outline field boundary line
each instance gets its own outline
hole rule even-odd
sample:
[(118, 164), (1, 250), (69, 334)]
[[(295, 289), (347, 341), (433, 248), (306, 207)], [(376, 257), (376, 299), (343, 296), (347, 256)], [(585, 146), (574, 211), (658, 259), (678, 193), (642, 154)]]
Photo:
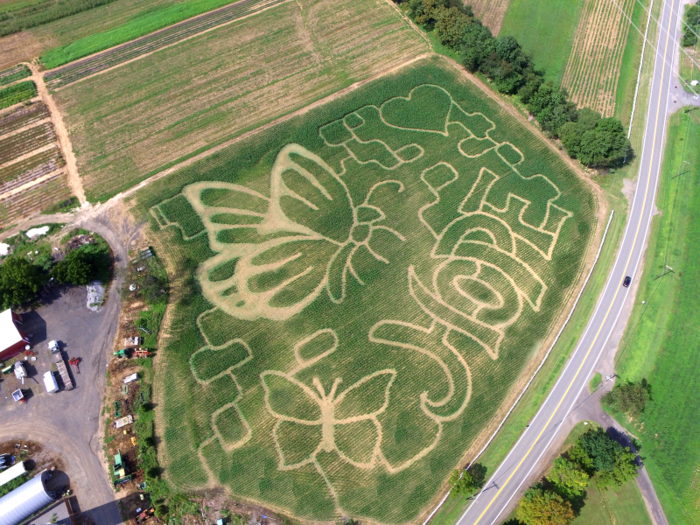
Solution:
[(408, 66), (420, 60), (433, 56), (433, 53), (422, 53), (382, 71), (370, 77), (355, 83), (318, 100), (275, 119), (252, 130), (231, 138), (200, 153), (186, 159), (149, 177), (132, 187), (111, 197), (102, 205), (106, 206), (130, 196), (137, 191), (158, 180), (203, 159), (208, 157), (242, 140), (246, 139), (274, 126), (301, 115), (343, 96), (357, 89), (370, 82)]
[[(275, 4), (241, 17), (228, 21), (194, 34), (187, 36), (181, 40), (177, 41), (110, 67), (92, 74), (54, 88), (52, 91), (57, 92), (67, 87), (88, 79), (94, 78), (102, 74), (142, 59), (161, 51), (175, 46), (184, 42), (229, 25), (246, 19), (266, 11), (291, 2), (293, 0), (284, 0)], [(135, 41), (135, 39), (126, 43), (118, 45), (83, 58), (41, 73), (42, 76), (59, 70), (68, 66), (76, 65), (82, 61), (86, 61), (103, 54), (106, 55), (116, 48)], [(194, 17), (177, 23), (139, 38), (145, 38), (157, 32), (165, 30), (184, 22), (190, 21), (198, 17)], [(214, 12), (210, 11), (196, 16), (200, 17)], [(230, 4), (219, 9), (229, 8)]]
[(430, 49), (434, 52), (434, 48), (433, 44), (424, 32), (398, 7), (398, 5), (391, 0), (385, 0), (386, 3), (399, 14), (404, 21), (407, 22), (410, 27), (420, 35), (423, 40), (427, 43)]
[(52, 96), (48, 93), (43, 76), (38, 70), (37, 66), (30, 64), (28, 66), (32, 72), (31, 79), (35, 82), (39, 96), (48, 109), (56, 137), (56, 141), (65, 161), (66, 180), (72, 192), (78, 199), (81, 206), (87, 205), (87, 202), (81, 180), (78, 172), (77, 163), (72, 144), (62, 116)]
[[(593, 263), (585, 280), (568, 315), (553, 342), (534, 373), (495, 431), (484, 446), (476, 455), (469, 464), (466, 470), (468, 470), (473, 464), (483, 453), (495, 438), (518, 403), (528, 389), (547, 360), (553, 349), (574, 313), (582, 295), (585, 290), (591, 276), (596, 267), (611, 223), (614, 216), (614, 209), (611, 212)], [(450, 491), (448, 491), (441, 501), (424, 521), (422, 525), (427, 525), (433, 517), (442, 506), (450, 495)]]
[(648, 33), (654, 2), (654, 0), (651, 1), (648, 11), (648, 17), (644, 35), (643, 38), (643, 44), (638, 73), (633, 101), (632, 111), (630, 117), (630, 122), (628, 126), (628, 130), (627, 137), (630, 138), (635, 112), (640, 80), (643, 68), (644, 62), (645, 51), (648, 38)]

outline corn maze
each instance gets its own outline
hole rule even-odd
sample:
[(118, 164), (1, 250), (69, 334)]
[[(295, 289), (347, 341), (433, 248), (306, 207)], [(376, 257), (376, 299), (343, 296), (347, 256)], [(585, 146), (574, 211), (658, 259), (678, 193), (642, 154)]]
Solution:
[(612, 117), (615, 111), (616, 93), (624, 50), (630, 28), (630, 19), (636, 0), (622, 0), (618, 3), (605, 0), (586, 0), (581, 17), (574, 36), (574, 44), (567, 64), (561, 86), (566, 88), (571, 96), (571, 100), (581, 107), (587, 107), (599, 112), (605, 117)]
[(175, 306), (172, 332), (166, 343), (162, 380), (164, 455), (169, 480), (184, 489), (224, 485), (235, 495), (309, 519), (329, 520), (342, 515), (396, 524), (415, 519), (435, 497), (476, 436), (490, 420), (560, 310), (568, 290), (577, 279), (594, 220), (592, 196), (572, 173), (520, 125), (483, 98), (473, 86), (461, 83), (434, 58), (397, 76), (375, 81), (342, 100), (273, 129), (217, 159), (158, 182), (139, 196), (138, 212), (151, 217), (155, 238), (176, 274), (192, 272), (197, 284)]

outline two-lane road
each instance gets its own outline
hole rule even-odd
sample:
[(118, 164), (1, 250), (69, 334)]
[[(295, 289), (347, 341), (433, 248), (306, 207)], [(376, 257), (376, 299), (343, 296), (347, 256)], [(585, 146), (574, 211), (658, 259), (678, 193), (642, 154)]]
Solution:
[(678, 48), (673, 38), (678, 26), (682, 0), (664, 0), (651, 90), (646, 120), (638, 181), (627, 224), (617, 257), (595, 310), (564, 370), (546, 400), (517, 443), (479, 495), (458, 521), (458, 525), (494, 524), (506, 517), (503, 513), (547, 451), (560, 426), (588, 381), (623, 308), (628, 290), (621, 285), (626, 275), (635, 279), (651, 223), (662, 159), (668, 113), (669, 90), (673, 79), (673, 58)]

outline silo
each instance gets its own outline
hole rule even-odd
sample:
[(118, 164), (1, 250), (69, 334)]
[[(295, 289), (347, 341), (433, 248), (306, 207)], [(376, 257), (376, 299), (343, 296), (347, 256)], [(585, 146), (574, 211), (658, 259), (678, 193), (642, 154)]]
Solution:
[(16, 489), (1, 498), (0, 499), (0, 525), (16, 525), (36, 513), (43, 509), (56, 500), (56, 495), (52, 492), (47, 490), (46, 484), (51, 477), (51, 472), (44, 470), (28, 481)]

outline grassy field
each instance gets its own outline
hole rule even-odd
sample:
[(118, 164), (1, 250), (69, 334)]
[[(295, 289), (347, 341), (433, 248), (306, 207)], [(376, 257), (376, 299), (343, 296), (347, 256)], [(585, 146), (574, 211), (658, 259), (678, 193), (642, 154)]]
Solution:
[(611, 2), (607, 0), (585, 0), (583, 4), (583, 12), (579, 20), (573, 40), (573, 45), (564, 73), (562, 84), (569, 92), (572, 100), (580, 106), (585, 106), (600, 112), (604, 116), (612, 116), (615, 110), (616, 92), (625, 49), (631, 26), (627, 17), (632, 15), (636, 0), (623, 0), (619, 2)]
[(587, 499), (580, 515), (573, 521), (571, 525), (615, 525), (620, 524), (651, 525), (652, 523), (637, 485), (633, 480), (616, 489), (601, 490), (592, 482), (587, 489)]
[(107, 4), (48, 23), (11, 35), (0, 38), (0, 70), (9, 67), (23, 61), (28, 62), (52, 48), (63, 46), (97, 33), (108, 31), (128, 23), (145, 12), (152, 12), (167, 8), (183, 0), (116, 0)]
[(103, 32), (89, 35), (71, 43), (51, 50), (42, 55), (41, 62), (48, 70), (68, 63), (72, 61), (124, 43), (149, 34), (163, 28), (229, 4), (232, 0), (188, 0), (183, 2), (143, 12), (126, 23)]
[(551, 151), (437, 57), (385, 77), (149, 185), (137, 195), (136, 215), (151, 219), (155, 248), (167, 256), (171, 278), (182, 290), (174, 308), (161, 371), (166, 475), (182, 490), (213, 483), (227, 486), (238, 496), (284, 510), (304, 519), (330, 519), (341, 514), (397, 523), (413, 519), (437, 496), (447, 477), (505, 397), (525, 364), (534, 356), (577, 276), (593, 223), (593, 196)]
[[(697, 523), (700, 518), (698, 510), (700, 451), (700, 428), (696, 415), (700, 409), (698, 398), (695, 393), (700, 386), (698, 372), (700, 361), (695, 350), (700, 340), (700, 331), (695, 286), (700, 278), (697, 253), (700, 249), (697, 211), (700, 205), (699, 173), (700, 116), (697, 109), (687, 113), (677, 113), (671, 119), (657, 204), (661, 214), (655, 217), (643, 275), (640, 284), (639, 297), (647, 302), (637, 306), (633, 312), (626, 335), (617, 353), (617, 372), (623, 380), (636, 381), (646, 377), (652, 386), (652, 397), (640, 421), (630, 421), (620, 418), (641, 441), (645, 463), (669, 521), (681, 524)], [(669, 265), (674, 271), (659, 277)]]
[(524, 50), (532, 55), (538, 68), (544, 70), (547, 79), (557, 83), (561, 83), (574, 40), (574, 34), (582, 12), (583, 2), (577, 1), (543, 0), (511, 0), (505, 15), (499, 36), (514, 36), (522, 46)]
[(192, 155), (299, 108), (428, 50), (427, 45), (384, 0), (360, 0), (340, 7), (330, 0), (301, 0), (280, 5), (257, 15), (214, 30), (114, 70), (69, 86), (59, 91), (55, 97), (65, 113), (88, 200), (103, 200), (147, 177), (167, 164)]
[(32, 81), (26, 81), (20, 83), (14, 84), (4, 88), (0, 88), (0, 110), (30, 99), (37, 96), (37, 89), (35, 83)]

